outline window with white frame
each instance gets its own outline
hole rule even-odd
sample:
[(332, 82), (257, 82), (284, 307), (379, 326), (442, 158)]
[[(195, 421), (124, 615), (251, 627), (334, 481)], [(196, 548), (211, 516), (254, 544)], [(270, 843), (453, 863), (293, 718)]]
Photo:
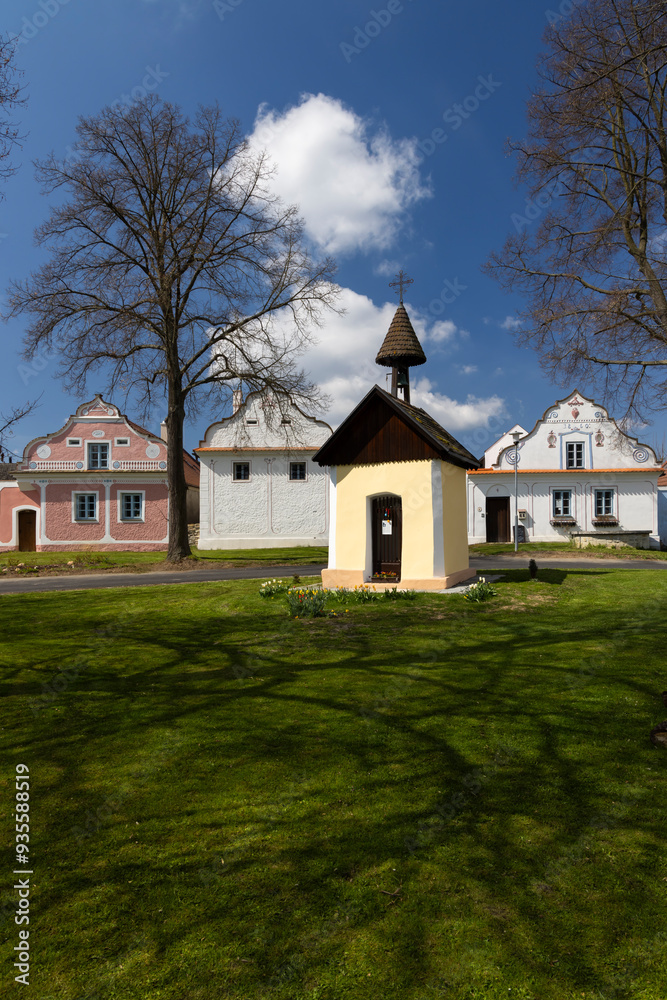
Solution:
[(233, 465), (233, 481), (238, 482), (246, 482), (250, 480), (250, 463), (244, 462), (235, 462)]
[(291, 462), (289, 468), (289, 477), (290, 481), (306, 481), (306, 462)]
[(88, 443), (88, 469), (109, 469), (109, 443)]
[(139, 521), (143, 519), (143, 493), (121, 493), (120, 498), (120, 508), (121, 520), (126, 521)]
[(129, 437), (119, 437), (115, 439), (115, 446), (130, 446), (130, 441)]
[(614, 515), (614, 489), (596, 489), (594, 499), (594, 509), (595, 517), (606, 517)]
[(68, 438), (65, 444), (69, 447), (80, 447), (82, 442), (80, 438)]
[(572, 517), (571, 490), (553, 490), (553, 518)]
[(97, 494), (93, 493), (76, 493), (74, 499), (74, 506), (75, 520), (80, 521), (92, 521), (97, 520)]
[(566, 467), (569, 469), (575, 469), (584, 468), (584, 442), (566, 442)]

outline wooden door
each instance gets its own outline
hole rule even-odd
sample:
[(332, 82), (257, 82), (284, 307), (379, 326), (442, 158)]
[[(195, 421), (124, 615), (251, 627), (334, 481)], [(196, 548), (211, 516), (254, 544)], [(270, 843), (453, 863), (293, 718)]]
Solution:
[(18, 545), (19, 551), (36, 551), (36, 510), (22, 510), (18, 512)]
[(509, 497), (486, 498), (486, 542), (510, 542), (510, 501)]
[(393, 495), (386, 495), (372, 499), (372, 570), (374, 575), (382, 573), (396, 573), (396, 581), (400, 580), (401, 572), (402, 532), (402, 502), (400, 497)]

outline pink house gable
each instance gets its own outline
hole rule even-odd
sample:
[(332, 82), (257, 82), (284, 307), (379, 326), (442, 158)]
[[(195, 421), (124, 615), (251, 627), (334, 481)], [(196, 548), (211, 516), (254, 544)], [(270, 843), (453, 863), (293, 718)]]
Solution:
[(29, 442), (24, 451), (24, 466), (31, 471), (78, 471), (88, 468), (88, 445), (108, 443), (108, 468), (110, 472), (146, 472), (167, 473), (167, 447), (164, 441), (130, 421), (114, 405), (105, 403), (98, 397), (91, 403), (83, 404), (60, 430)]
[(13, 482), (0, 484), (0, 548), (48, 550), (105, 549), (163, 550), (167, 548), (168, 524), (167, 449), (165, 441), (131, 421), (98, 395), (90, 402), (81, 405), (61, 429), (30, 441), (24, 451), (23, 462)]

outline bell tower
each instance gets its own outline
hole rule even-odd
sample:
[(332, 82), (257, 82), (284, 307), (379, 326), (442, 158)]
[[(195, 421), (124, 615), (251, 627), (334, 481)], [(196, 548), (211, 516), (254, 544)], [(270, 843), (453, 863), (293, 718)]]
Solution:
[(391, 395), (399, 399), (398, 389), (402, 390), (402, 401), (410, 404), (409, 368), (426, 363), (426, 358), (403, 303), (403, 288), (413, 283), (413, 279), (409, 278), (401, 270), (390, 286), (399, 292), (399, 306), (375, 360), (378, 365), (392, 368)]

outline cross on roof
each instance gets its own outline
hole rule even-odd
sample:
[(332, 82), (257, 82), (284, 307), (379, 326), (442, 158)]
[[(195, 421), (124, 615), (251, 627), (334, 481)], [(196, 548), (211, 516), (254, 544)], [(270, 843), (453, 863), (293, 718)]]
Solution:
[(409, 278), (401, 269), (396, 276), (396, 280), (389, 283), (389, 286), (399, 291), (399, 295), (400, 303), (403, 304), (403, 294), (404, 286), (408, 286), (414, 283), (414, 279)]

